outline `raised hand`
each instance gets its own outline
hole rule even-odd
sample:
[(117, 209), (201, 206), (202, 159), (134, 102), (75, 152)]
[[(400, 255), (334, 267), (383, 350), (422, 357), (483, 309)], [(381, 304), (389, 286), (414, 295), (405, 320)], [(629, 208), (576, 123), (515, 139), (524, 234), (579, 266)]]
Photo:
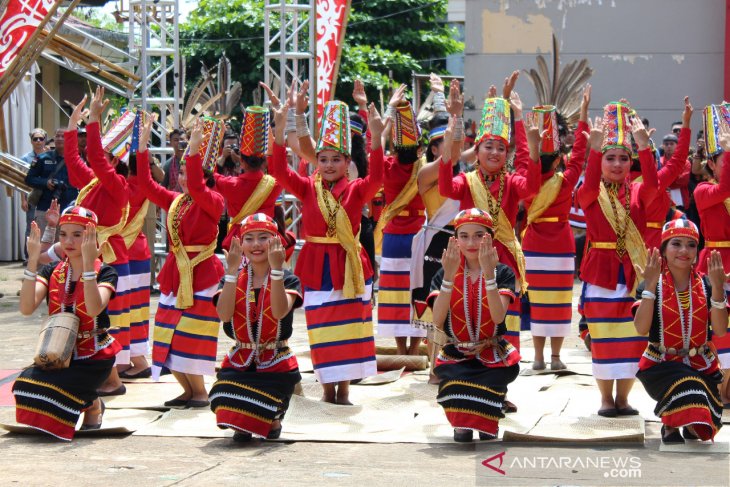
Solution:
[(274, 120), (274, 135), (276, 144), (284, 146), (285, 142), (285, 137), (284, 133), (286, 128), (287, 114), (291, 103), (287, 100), (283, 105), (280, 104), (277, 108), (273, 108)]
[(188, 143), (189, 154), (194, 155), (198, 153), (201, 145), (202, 144), (204, 124), (202, 118), (198, 117), (195, 121), (192, 128)]
[(268, 259), (270, 268), (274, 270), (281, 270), (283, 266), (286, 259), (286, 253), (284, 247), (281, 242), (280, 238), (278, 236), (274, 236), (269, 240), (268, 253)]
[(239, 271), (241, 264), (243, 253), (240, 239), (238, 237), (234, 237), (231, 241), (230, 247), (227, 252), (224, 250), (226, 260), (227, 270), (227, 274), (232, 275), (237, 275)]
[(514, 117), (516, 121), (521, 120), (523, 115), (523, 105), (518, 93), (515, 91), (511, 92), (509, 100), (510, 100), (510, 105), (514, 113)]
[(662, 258), (660, 252), (656, 247), (648, 251), (646, 267), (642, 269), (638, 264), (634, 266), (636, 272), (639, 279), (645, 281), (645, 289), (654, 293), (654, 288), (656, 287), (661, 272)]
[(141, 152), (146, 151), (149, 145), (150, 136), (152, 131), (152, 127), (157, 119), (157, 114), (149, 114), (148, 112), (144, 118), (144, 122), (139, 135), (139, 151)]
[(371, 133), (371, 137), (373, 141), (379, 140), (383, 133), (388, 122), (384, 122), (377, 110), (374, 103), (371, 103), (368, 109), (368, 126)]
[(28, 259), (29, 262), (33, 262), (37, 264), (41, 251), (41, 234), (40, 229), (36, 222), (32, 221), (29, 235), (26, 240)]
[(47, 225), (53, 227), (57, 227), (60, 220), (60, 211), (59, 204), (57, 199), (53, 199), (48, 210), (46, 212), (46, 219)]
[(394, 92), (389, 102), (389, 106), (396, 107), (404, 100), (405, 96), (405, 92), (407, 87), (405, 84), (401, 84)]
[(100, 119), (102, 114), (109, 104), (111, 100), (103, 98), (105, 91), (103, 87), (97, 87), (97, 88), (91, 100), (89, 108), (89, 123), (98, 122)]
[(267, 85), (264, 82), (260, 81), (259, 86), (266, 92), (269, 99), (271, 103), (271, 107), (274, 109), (278, 108), (280, 104), (280, 100), (274, 93), (272, 89)]
[(93, 270), (95, 261), (100, 252), (100, 249), (97, 242), (97, 238), (96, 227), (92, 224), (88, 223), (84, 231), (81, 247), (81, 251), (83, 260), (83, 265), (85, 270)]
[(493, 244), (492, 237), (487, 233), (480, 244), (478, 258), (483, 275), (488, 279), (494, 279), (496, 267), (499, 262), (497, 251)]
[(354, 86), (352, 96), (354, 100), (358, 106), (361, 111), (367, 109), (367, 96), (365, 91), (363, 82), (357, 78), (354, 82)]
[(510, 76), (505, 78), (502, 89), (502, 97), (506, 99), (511, 99), (511, 94), (514, 87), (519, 76), (519, 70), (514, 70)]
[(590, 105), (591, 97), (591, 92), (592, 88), (590, 84), (586, 83), (583, 93), (581, 102), (580, 111), (580, 120), (585, 122), (589, 122), (588, 113)]
[(444, 272), (443, 279), (449, 281), (453, 282), (455, 276), (460, 264), (461, 256), (457, 241), (455, 237), (450, 237), (447, 247), (442, 253), (442, 265)]
[(649, 147), (650, 134), (646, 129), (642, 121), (638, 116), (634, 116), (631, 120), (631, 125), (632, 133), (633, 137), (637, 144), (639, 150), (643, 150)]
[(497, 95), (497, 89), (495, 85), (490, 85), (490, 86), (487, 93), (486, 98), (495, 98)]
[(443, 80), (439, 76), (434, 73), (430, 73), (430, 83), (431, 91), (440, 93), (444, 93), (444, 85)]
[(693, 107), (691, 104), (688, 96), (684, 96), (684, 109), (682, 115), (682, 128), (689, 128), (691, 120), (693, 113)]
[(590, 119), (587, 119), (590, 131), (589, 133), (584, 131), (583, 134), (588, 138), (590, 149), (600, 153), (603, 140), (603, 120), (601, 116), (596, 117), (592, 123)]
[(722, 289), (726, 281), (730, 278), (730, 274), (725, 273), (721, 254), (718, 250), (713, 250), (706, 262), (708, 271), (707, 273), (713, 289)]
[(450, 162), (451, 149), (453, 142), (454, 130), (456, 122), (456, 117), (452, 115), (448, 120), (447, 126), (444, 133), (443, 142), (442, 160), (446, 162)]
[(87, 95), (84, 95), (81, 101), (75, 106), (69, 119), (67, 130), (77, 130), (79, 123), (82, 122), (84, 109), (87, 101)]
[(301, 85), (296, 95), (296, 103), (295, 108), (298, 115), (306, 113), (309, 106), (309, 96), (308, 98), (309, 80), (304, 80)]
[(541, 140), (545, 133), (545, 130), (541, 133), (539, 125), (538, 127), (539, 114), (533, 112), (528, 114), (528, 116), (524, 118), (525, 130), (531, 159), (536, 160), (539, 158), (539, 151)]
[(449, 95), (445, 102), (446, 107), (449, 114), (458, 117), (462, 116), (464, 108), (464, 97), (460, 90), (460, 84), (458, 80), (455, 79), (451, 81), (449, 88)]

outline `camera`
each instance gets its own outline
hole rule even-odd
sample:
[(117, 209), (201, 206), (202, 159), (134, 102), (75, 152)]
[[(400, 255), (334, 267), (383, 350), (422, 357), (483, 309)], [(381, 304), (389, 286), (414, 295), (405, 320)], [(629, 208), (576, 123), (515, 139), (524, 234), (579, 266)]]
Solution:
[(60, 201), (63, 194), (68, 189), (68, 185), (64, 181), (56, 179), (52, 179), (51, 182), (54, 186), (54, 188), (51, 194), (51, 200), (56, 199)]
[(188, 142), (186, 141), (180, 141), (178, 144), (179, 151), (180, 150), (184, 150), (187, 148), (188, 144)]

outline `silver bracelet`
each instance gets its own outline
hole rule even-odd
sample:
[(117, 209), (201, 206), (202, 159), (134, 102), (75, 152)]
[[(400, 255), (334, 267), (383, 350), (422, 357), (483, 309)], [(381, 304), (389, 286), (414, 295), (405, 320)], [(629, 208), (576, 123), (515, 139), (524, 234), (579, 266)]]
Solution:
[(451, 293), (453, 289), (453, 287), (445, 286), (442, 285), (440, 289), (441, 292), (446, 293)]
[(268, 277), (273, 281), (279, 281), (283, 280), (283, 274), (281, 275), (272, 274)]
[(41, 240), (42, 243), (47, 243), (51, 244), (55, 242), (56, 227), (46, 226), (42, 237)]
[(486, 289), (488, 290), (486, 291), (497, 290), (498, 288), (499, 287), (495, 284), (487, 284)]
[(486, 284), (489, 285), (496, 285), (496, 278), (494, 278), (486, 280)]
[(453, 287), (453, 281), (443, 280), (442, 281), (442, 286), (451, 287)]
[(284, 271), (282, 268), (281, 270), (277, 269), (270, 269), (270, 272), (269, 272), (271, 276), (284, 276)]
[(307, 122), (307, 118), (305, 114), (296, 114), (295, 117), (296, 133), (298, 138), (309, 137), (310, 133), (309, 128)]
[(25, 281), (26, 280), (36, 280), (37, 274), (36, 272), (32, 272), (26, 269), (25, 269), (23, 273)]
[(641, 294), (642, 299), (645, 299), (656, 300), (656, 295), (650, 291), (646, 290), (643, 290)]
[(46, 252), (51, 262), (56, 262), (61, 260), (59, 256), (55, 253), (55, 247), (53, 244)]
[(224, 277), (224, 282), (229, 283), (236, 283), (238, 279), (238, 277), (239, 276), (235, 275), (226, 274)]
[(95, 281), (97, 276), (97, 272), (95, 271), (87, 271), (83, 272), (81, 277), (82, 281)]
[(464, 122), (463, 117), (456, 117), (455, 122), (453, 134), (453, 141), (463, 141), (465, 138)]
[(715, 301), (715, 300), (711, 298), (710, 301), (712, 308), (723, 310), (727, 308), (727, 298), (726, 298), (722, 301)]
[(390, 119), (395, 120), (396, 114), (396, 108), (390, 105), (388, 105), (388, 107), (386, 110), (385, 117)]
[(291, 132), (295, 132), (297, 130), (296, 125), (295, 117), (296, 113), (294, 108), (289, 108), (287, 115), (286, 123), (285, 128), (285, 135)]
[(447, 112), (445, 101), (446, 100), (445, 96), (443, 92), (435, 92), (432, 101), (433, 110), (434, 114), (439, 113)]

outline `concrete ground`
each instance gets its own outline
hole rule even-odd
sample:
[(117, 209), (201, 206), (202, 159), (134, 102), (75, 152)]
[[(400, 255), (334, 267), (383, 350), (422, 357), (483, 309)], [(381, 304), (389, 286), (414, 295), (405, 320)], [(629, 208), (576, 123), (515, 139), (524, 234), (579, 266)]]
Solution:
[[(730, 454), (659, 452), (659, 423), (647, 421), (645, 445), (525, 444), (495, 442), (464, 444), (386, 444), (307, 442), (273, 443), (260, 441), (241, 446), (228, 439), (126, 436), (102, 438), (78, 438), (69, 444), (43, 436), (0, 434), (0, 485), (67, 485), (152, 486), (234, 484), (249, 485), (265, 483), (272, 485), (382, 485), (393, 480), (408, 485), (666, 485), (730, 485)], [(0, 369), (20, 369), (31, 363), (37, 334), (44, 312), (40, 311), (30, 318), (22, 317), (17, 310), (22, 267), (17, 263), (0, 265), (0, 319)], [(306, 346), (306, 331), (302, 312), (296, 314), (293, 342), (295, 350)], [(530, 361), (533, 353), (529, 332), (523, 335), (523, 358)], [(573, 337), (566, 340), (565, 350), (585, 350), (581, 341)], [(510, 398), (521, 407), (529, 407), (530, 397)], [(599, 407), (597, 390), (594, 404), (587, 405), (586, 416)], [(225, 351), (228, 345), (219, 347), (219, 356)], [(390, 345), (385, 339), (377, 344)], [(531, 367), (526, 360), (522, 367)]]

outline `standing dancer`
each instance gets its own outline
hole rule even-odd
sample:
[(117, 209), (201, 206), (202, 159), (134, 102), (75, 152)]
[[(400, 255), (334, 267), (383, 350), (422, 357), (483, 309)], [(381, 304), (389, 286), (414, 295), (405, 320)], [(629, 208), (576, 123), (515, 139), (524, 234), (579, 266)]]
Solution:
[[(590, 333), (594, 377), (601, 393), (601, 406), (598, 412), (600, 416), (635, 415), (639, 412), (629, 405), (628, 396), (634, 382), (639, 360), (646, 346), (646, 337), (637, 335), (632, 321), (631, 308), (636, 282), (634, 265), (645, 266), (646, 250), (642, 236), (645, 226), (643, 207), (656, 194), (657, 182), (655, 158), (649, 146), (649, 135), (639, 119), (630, 117), (630, 108), (623, 103), (615, 102), (605, 106), (603, 120), (597, 117), (591, 128), (589, 143), (591, 148), (585, 173), (585, 181), (578, 191), (578, 199), (586, 217), (588, 250), (582, 262), (581, 278), (584, 282), (582, 296), (584, 313)], [(633, 129), (633, 135), (639, 149), (643, 183), (628, 182), (632, 146), (628, 129)], [(614, 381), (617, 387), (615, 397), (613, 391)]]
[(411, 247), (414, 236), (425, 222), (424, 205), (418, 190), (417, 175), (424, 162), (419, 153), (420, 128), (412, 105), (404, 99), (405, 85), (401, 85), (392, 96), (388, 108), (388, 117), (392, 119), (391, 136), (396, 155), (385, 157), (385, 169), (384, 190), (386, 205), (381, 215), (374, 233), (376, 251), (382, 248), (378, 292), (378, 336), (395, 338), (398, 355), (417, 355), (421, 340), (426, 334), (426, 330), (412, 326), (411, 319), (410, 272), (411, 262)]
[[(286, 257), (284, 249), (279, 239), (277, 225), (270, 216), (258, 213), (243, 219), (240, 230), (241, 239), (233, 237), (227, 257), (227, 275), (217, 305), (218, 315), (223, 322), (225, 333), (236, 341), (224, 360), (210, 393), (211, 408), (216, 415), (218, 427), (235, 429), (234, 441), (249, 441), (253, 434), (270, 439), (279, 438), (281, 431), (281, 423), (295, 386), (301, 379), (296, 358), (288, 345), (292, 330), (294, 308), (302, 306), (302, 299), (299, 279), (283, 267)], [(240, 271), (243, 254), (247, 262)]]
[(149, 153), (146, 149), (153, 122), (151, 116), (144, 126), (140, 139), (140, 151), (137, 155), (139, 186), (149, 200), (168, 212), (167, 227), (170, 244), (170, 251), (158, 276), (161, 294), (153, 332), (152, 376), (158, 380), (163, 367), (171, 371), (184, 390), (181, 395), (164, 403), (169, 407), (204, 407), (209, 405), (203, 376), (215, 374), (219, 323), (213, 299), (224, 271), (221, 261), (213, 254), (217, 241), (218, 224), (223, 210), (223, 197), (212, 189), (214, 182), (212, 172), (222, 144), (223, 123), (212, 119), (196, 120), (177, 179), (184, 193), (177, 193), (166, 189), (151, 179), (149, 168)]
[[(713, 180), (701, 183), (695, 188), (694, 197), (700, 217), (702, 233), (705, 239), (705, 247), (700, 254), (698, 269), (700, 273), (707, 273), (706, 262), (712, 250), (719, 251), (725, 268), (730, 268), (730, 156), (727, 155), (730, 150), (730, 128), (725, 120), (727, 105), (711, 105), (706, 107), (703, 113), (703, 125), (705, 132), (705, 152), (708, 159), (706, 168), (712, 172)], [(727, 408), (730, 404), (730, 334), (722, 337), (714, 336), (712, 340), (717, 350), (721, 367), (724, 371), (724, 379), (720, 389), (721, 397)], [(724, 284), (725, 293), (730, 295), (730, 281)]]
[(505, 339), (506, 327), (504, 322), (509, 303), (515, 299), (515, 276), (510, 267), (499, 262), (497, 250), (493, 246), (493, 223), (487, 212), (474, 208), (459, 213), (455, 219), (456, 238), (452, 237), (442, 256), (443, 268), (434, 277), (429, 301), (432, 305), (434, 326), (449, 335), (450, 341), (439, 353), (434, 371), (441, 380), (437, 399), (454, 429), (454, 440), (458, 442), (471, 442), (474, 429), (478, 432), (481, 440), (497, 438), (499, 419), (504, 417), (503, 409), (508, 384), (515, 380), (519, 372), (520, 355), (514, 346)]
[(70, 364), (65, 368), (50, 370), (35, 366), (26, 368), (16, 380), (12, 388), (16, 404), (16, 421), (68, 441), (74, 437), (76, 424), (82, 412), (85, 416), (80, 430), (100, 429), (104, 407), (97, 390), (113, 370), (115, 357), (122, 348), (108, 333), (110, 318), (106, 309), (115, 289), (116, 273), (112, 267), (104, 264), (97, 258), (99, 251), (95, 229), (97, 220), (93, 212), (81, 207), (69, 207), (60, 218), (60, 241), (66, 255), (61, 262), (44, 266), (36, 275), (41, 250), (40, 229), (34, 221), (31, 225), (31, 233), (27, 240), (28, 261), (20, 294), (20, 311), (25, 316), (30, 316), (44, 300), (48, 303), (48, 316), (71, 312), (79, 318), (78, 336), (75, 341)]
[[(585, 137), (578, 137), (566, 168), (562, 173), (555, 170), (561, 161), (556, 107), (548, 106), (533, 107), (533, 117), (527, 119), (527, 136), (531, 162), (540, 161), (542, 173), (542, 185), (536, 197), (524, 200), (527, 211), (527, 222), (522, 241), (522, 247), (525, 255), (527, 280), (530, 284), (528, 295), (530, 306), (530, 325), (535, 351), (535, 357), (532, 368), (536, 370), (544, 370), (546, 366), (544, 355), (546, 338), (550, 337), (551, 355), (550, 370), (559, 370), (567, 368), (560, 358), (560, 351), (565, 337), (570, 334), (572, 319), (572, 296), (575, 267), (575, 244), (568, 219), (572, 202), (573, 190), (582, 172), (586, 142)], [(590, 98), (590, 84), (584, 90), (577, 132), (581, 134), (588, 129), (587, 121)], [(525, 174), (526, 169), (521, 163), (516, 172)]]
[(357, 238), (362, 208), (381, 187), (383, 176), (383, 156), (380, 139), (385, 126), (372, 103), (370, 107), (369, 122), (372, 139), (369, 174), (365, 178), (348, 181), (346, 177), (350, 151), (350, 134), (348, 108), (343, 102), (329, 102), (325, 107), (316, 149), (318, 172), (310, 178), (299, 175), (287, 165), (284, 132), (288, 103), (275, 109), (275, 145), (269, 168), (271, 174), (302, 202), (303, 229), (307, 239), (298, 257), (295, 272), (304, 286), (304, 307), (315, 374), (324, 389), (323, 401), (339, 404), (349, 404), (349, 381), (376, 374), (375, 350), (373, 336), (371, 299), (373, 270), (369, 261)]
[[(80, 189), (76, 203), (96, 213), (99, 220), (96, 234), (102, 253), (102, 260), (113, 267), (118, 275), (114, 298), (109, 302), (108, 311), (111, 323), (110, 333), (122, 347), (116, 359), (117, 365), (99, 391), (101, 396), (125, 394), (126, 390), (117, 373), (130, 367), (130, 309), (129, 302), (130, 280), (129, 256), (127, 247), (121, 233), (127, 223), (130, 210), (128, 185), (125, 176), (118, 173), (126, 171), (126, 167), (116, 156), (107, 160), (100, 133), (100, 118), (110, 100), (104, 98), (104, 88), (97, 88), (90, 102), (87, 129), (87, 151), (88, 167), (79, 154), (78, 135), (77, 127), (87, 100), (86, 95), (75, 108), (69, 120), (68, 130), (64, 134), (64, 157), (68, 170), (70, 183)], [(124, 121), (126, 125), (120, 131), (120, 137), (125, 140), (131, 131), (132, 126)]]
[[(634, 321), (637, 332), (642, 335), (649, 334), (649, 343), (640, 361), (637, 376), (651, 397), (658, 402), (654, 412), (662, 421), (662, 443), (684, 443), (684, 439), (711, 440), (722, 426), (722, 406), (716, 386), (723, 380), (716, 353), (709, 340), (711, 335), (726, 336), (728, 324), (727, 300), (723, 288), (726, 279), (721, 256), (717, 250), (707, 251), (707, 276), (701, 277), (695, 269), (699, 236), (696, 226), (691, 221), (680, 219), (664, 224), (661, 240), (661, 251), (655, 248), (650, 252), (645, 269), (637, 268), (644, 280), (637, 289)], [(679, 427), (684, 427), (681, 435)]]

